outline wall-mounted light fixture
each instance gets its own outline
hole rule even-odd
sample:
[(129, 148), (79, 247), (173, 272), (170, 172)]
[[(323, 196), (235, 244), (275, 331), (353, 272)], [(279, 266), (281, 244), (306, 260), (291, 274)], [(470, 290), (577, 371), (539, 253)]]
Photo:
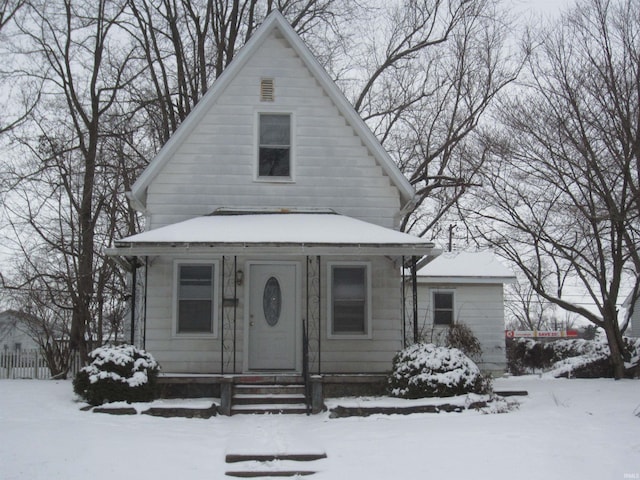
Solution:
[(236, 284), (240, 287), (243, 283), (244, 278), (244, 274), (242, 270), (237, 270), (236, 273)]

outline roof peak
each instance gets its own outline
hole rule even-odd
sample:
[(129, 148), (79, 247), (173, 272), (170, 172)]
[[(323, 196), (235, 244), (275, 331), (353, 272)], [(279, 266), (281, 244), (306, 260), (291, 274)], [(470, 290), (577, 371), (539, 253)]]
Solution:
[(170, 159), (189, 134), (198, 124), (228, 86), (273, 30), (277, 28), (284, 38), (291, 46), (315, 79), (329, 96), (341, 115), (345, 118), (368, 149), (399, 192), (402, 200), (401, 208), (413, 201), (415, 194), (413, 187), (357, 112), (290, 24), (278, 10), (274, 10), (265, 19), (218, 78), (214, 81), (212, 86), (156, 155), (138, 178), (127, 195), (132, 205), (139, 210), (146, 210), (146, 190), (156, 176)]

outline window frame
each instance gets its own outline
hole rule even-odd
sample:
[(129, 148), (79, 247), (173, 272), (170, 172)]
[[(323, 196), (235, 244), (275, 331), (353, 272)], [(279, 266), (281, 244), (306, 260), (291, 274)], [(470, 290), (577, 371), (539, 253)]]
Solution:
[[(295, 180), (295, 122), (295, 116), (294, 112), (288, 110), (274, 109), (262, 109), (256, 111), (255, 128), (255, 149), (254, 181), (265, 183), (293, 183)], [(268, 176), (260, 175), (260, 152), (261, 146), (260, 137), (261, 117), (264, 115), (277, 115), (289, 117), (289, 176)]]
[[(432, 309), (432, 325), (435, 327), (449, 327), (455, 323), (456, 301), (455, 294), (455, 290), (451, 289), (433, 289), (431, 293)], [(449, 294), (451, 297), (451, 309), (436, 308), (436, 294)], [(436, 323), (436, 311), (450, 311), (451, 317), (450, 322), (446, 323)]]
[[(217, 338), (218, 334), (218, 325), (220, 302), (220, 295), (219, 280), (220, 276), (219, 269), (219, 260), (180, 259), (173, 262), (173, 284), (172, 327), (172, 337), (177, 338)], [(189, 332), (179, 332), (179, 316), (180, 300), (179, 296), (180, 284), (180, 266), (202, 266), (204, 265), (209, 266), (213, 268), (212, 277), (211, 295), (212, 309), (212, 316), (211, 320), (212, 324), (211, 331)]]
[[(327, 339), (360, 339), (364, 340), (372, 338), (372, 288), (373, 290), (371, 271), (372, 271), (371, 262), (360, 262), (337, 261), (333, 262), (327, 262)], [(364, 322), (365, 332), (340, 332), (334, 333), (333, 302), (333, 288), (334, 268), (346, 268), (353, 267), (364, 268), (365, 272), (364, 278), (365, 282), (365, 296), (364, 300), (365, 314)]]

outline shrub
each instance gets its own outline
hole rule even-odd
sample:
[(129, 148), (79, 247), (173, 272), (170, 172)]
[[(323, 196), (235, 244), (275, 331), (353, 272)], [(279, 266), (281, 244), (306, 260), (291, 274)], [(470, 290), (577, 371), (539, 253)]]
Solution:
[[(509, 371), (515, 375), (519, 375), (542, 370), (550, 370), (553, 376), (570, 376), (580, 378), (592, 378), (613, 377), (613, 371), (609, 357), (609, 348), (605, 338), (596, 338), (595, 340), (575, 339), (565, 339), (548, 342), (542, 342), (531, 339), (507, 340), (507, 359)], [(625, 366), (627, 370), (627, 375), (631, 376), (638, 363), (638, 354), (640, 342), (634, 342), (624, 337), (625, 349), (630, 359)]]
[(154, 398), (156, 382), (160, 367), (150, 354), (131, 345), (120, 345), (118, 346), (105, 346), (92, 351), (89, 355), (91, 363), (80, 370), (73, 381), (74, 391), (92, 405), (100, 405), (104, 403), (119, 401), (134, 402), (150, 401)]
[(461, 351), (475, 362), (481, 361), (482, 355), (482, 350), (480, 342), (471, 329), (465, 323), (455, 323), (448, 328), (447, 330), (445, 342), (447, 347), (459, 349)]
[(458, 349), (454, 348), (441, 347), (431, 344), (417, 343), (397, 353), (393, 361), (393, 370), (388, 380), (389, 391), (392, 396), (405, 398), (446, 397), (471, 393), (489, 393), (491, 389), (491, 379), (482, 375), (477, 365)]

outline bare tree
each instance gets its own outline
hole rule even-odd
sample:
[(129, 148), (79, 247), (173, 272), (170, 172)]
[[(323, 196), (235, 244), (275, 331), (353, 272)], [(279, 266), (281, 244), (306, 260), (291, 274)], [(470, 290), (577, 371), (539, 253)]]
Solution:
[(28, 3), (26, 14), (18, 24), (22, 38), (24, 72), (43, 83), (42, 100), (32, 113), (30, 123), (20, 138), (27, 152), (27, 158), (16, 161), (6, 176), (7, 187), (12, 191), (11, 219), (16, 230), (20, 229), (19, 251), (31, 260), (35, 252), (48, 251), (51, 261), (47, 263), (31, 261), (30, 277), (17, 278), (14, 287), (26, 286), (34, 279), (52, 275), (64, 284), (67, 295), (64, 308), (71, 311), (70, 346), (86, 358), (88, 343), (95, 338), (91, 326), (97, 311), (98, 323), (101, 316), (102, 288), (107, 282), (100, 283), (102, 269), (112, 270), (113, 266), (95, 263), (104, 239), (100, 234), (104, 211), (112, 200), (103, 188), (116, 177), (101, 175), (110, 169), (110, 159), (106, 156), (105, 140), (112, 135), (110, 117), (119, 105), (123, 90), (139, 73), (131, 63), (135, 50), (120, 25), (126, 6), (126, 2), (92, 2), (65, 0), (55, 2), (34, 0)]
[(394, 157), (417, 191), (417, 200), (405, 214), (401, 227), (422, 236), (431, 232), (464, 193), (477, 182), (473, 179), (484, 163), (485, 152), (469, 141), (487, 108), (501, 90), (515, 79), (520, 67), (508, 54), (505, 43), (509, 25), (503, 18), (496, 1), (432, 0), (424, 2), (405, 2), (400, 5), (394, 3), (376, 19), (380, 26), (365, 30), (372, 32), (351, 63), (360, 67), (357, 73), (363, 80), (352, 87), (355, 107), (372, 128), (385, 147)]
[(517, 282), (507, 288), (507, 294), (509, 298), (505, 303), (508, 318), (507, 323), (515, 329), (530, 330), (548, 330), (550, 326), (550, 321), (554, 314), (555, 306), (551, 303), (540, 297), (528, 282)]
[(273, 9), (277, 9), (288, 18), (294, 28), (309, 40), (324, 54), (325, 60), (329, 62), (328, 31), (338, 36), (337, 22), (353, 12), (357, 3), (332, 0), (271, 0), (266, 2), (257, 0), (128, 0), (134, 30), (132, 33), (144, 54), (147, 69), (146, 82), (140, 83), (133, 96), (142, 108), (146, 110), (157, 141), (156, 150), (161, 147), (207, 91), (209, 87), (233, 59), (237, 50), (245, 44), (256, 28)]
[[(640, 58), (638, 44), (640, 32), (640, 8), (635, 0), (618, 1), (592, 0), (579, 4), (549, 30), (540, 34), (540, 43), (529, 60), (527, 80), (501, 105), (499, 120), (502, 126), (493, 133), (493, 172), (483, 177), (484, 187), (475, 198), (481, 217), (489, 223), (478, 234), (519, 267), (537, 294), (547, 301), (588, 320), (606, 331), (615, 378), (623, 377), (625, 353), (618, 310), (625, 282), (638, 292), (639, 215), (640, 115)], [(568, 282), (577, 280), (596, 308), (590, 309), (567, 296)]]
[[(28, 0), (0, 0), (0, 55), (4, 60), (0, 66), (0, 87), (2, 91), (0, 95), (0, 135), (10, 131), (22, 123), (27, 117), (39, 99), (38, 88), (23, 82), (18, 81), (19, 77), (19, 69), (9, 67), (12, 52), (7, 48), (10, 43), (6, 40), (16, 32), (10, 31), (9, 25), (13, 26), (16, 15), (21, 11)], [(20, 101), (15, 100), (20, 97)]]

